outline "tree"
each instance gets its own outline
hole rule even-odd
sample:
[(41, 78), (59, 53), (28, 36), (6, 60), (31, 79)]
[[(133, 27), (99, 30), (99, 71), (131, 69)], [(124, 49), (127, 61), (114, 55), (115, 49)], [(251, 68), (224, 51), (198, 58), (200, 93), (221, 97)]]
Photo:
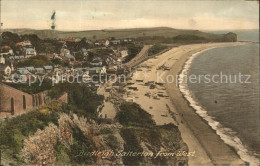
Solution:
[(83, 53), (82, 52), (79, 52), (75, 53), (75, 59), (78, 61), (83, 61), (84, 57)]
[(87, 58), (88, 62), (89, 62), (93, 61), (94, 57), (94, 53), (90, 52), (88, 54), (88, 60)]
[(21, 38), (17, 35), (19, 34), (8, 32), (3, 32), (2, 34), (2, 38), (3, 42), (7, 42), (8, 43), (12, 42), (16, 43), (21, 41)]

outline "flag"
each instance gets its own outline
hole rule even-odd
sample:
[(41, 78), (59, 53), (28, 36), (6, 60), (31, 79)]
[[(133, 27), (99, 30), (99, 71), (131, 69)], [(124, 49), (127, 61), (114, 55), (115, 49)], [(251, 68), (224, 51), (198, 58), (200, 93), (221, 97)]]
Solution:
[(51, 17), (51, 20), (54, 20), (55, 18), (56, 11), (55, 13), (55, 10)]

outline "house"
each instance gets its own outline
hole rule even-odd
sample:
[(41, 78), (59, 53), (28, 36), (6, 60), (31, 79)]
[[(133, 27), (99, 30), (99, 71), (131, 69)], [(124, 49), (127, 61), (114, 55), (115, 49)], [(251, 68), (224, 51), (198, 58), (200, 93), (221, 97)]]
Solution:
[(14, 55), (13, 51), (10, 46), (4, 46), (1, 48), (1, 52), (0, 55)]
[(125, 47), (123, 47), (119, 49), (120, 56), (123, 58), (126, 58), (124, 57), (128, 56), (128, 49)]
[(68, 42), (76, 42), (78, 40), (74, 38), (66, 38), (68, 39), (64, 39), (63, 41)]
[(23, 46), (26, 46), (24, 47), (28, 46), (32, 46), (31, 42), (28, 40), (27, 40), (23, 42)]
[(47, 54), (47, 57), (51, 58), (49, 59), (54, 59), (56, 56), (56, 54)]
[(30, 72), (35, 72), (36, 71), (34, 67), (25, 67), (25, 69), (26, 69)]
[(31, 42), (28, 40), (26, 41), (16, 43), (16, 47), (17, 46), (27, 47), (32, 46)]
[(24, 75), (32, 74), (25, 68), (18, 68), (18, 70), (17, 70), (19, 74)]
[(77, 74), (84, 75), (89, 75), (89, 71), (87, 70), (85, 69), (87, 68), (82, 68), (80, 67), (75, 69), (77, 73)]
[(133, 41), (133, 39), (123, 39), (121, 40), (125, 43), (132, 43)]
[(61, 48), (60, 53), (61, 56), (66, 56), (64, 55), (70, 54), (70, 50), (69, 50), (65, 48)]
[(7, 76), (11, 75), (12, 70), (10, 66), (5, 64), (0, 64), (0, 75), (4, 75)]
[(121, 58), (118, 58), (117, 63), (116, 61), (117, 68), (122, 68), (122, 62)]
[(53, 70), (53, 66), (49, 65), (47, 66), (43, 66), (44, 70), (47, 72), (51, 72)]
[(71, 62), (72, 65), (76, 67), (81, 66), (82, 66), (82, 62), (74, 60), (75, 61)]
[(92, 45), (93, 45), (93, 42), (92, 41), (87, 39), (86, 42), (87, 44)]
[(20, 58), (20, 56), (14, 56), (15, 61), (16, 60), (19, 60)]
[(35, 48), (25, 48), (25, 58), (30, 58), (28, 57), (36, 56), (36, 52)]
[(36, 72), (39, 73), (44, 73), (44, 68), (35, 68)]
[(5, 64), (5, 59), (3, 55), (1, 55), (0, 60), (0, 64)]
[(70, 54), (66, 54), (65, 56), (68, 60), (72, 61), (76, 59), (75, 58), (74, 56)]
[(107, 68), (107, 73), (108, 75), (112, 74), (116, 74), (117, 68), (109, 68), (108, 70)]
[(110, 42), (108, 41), (110, 40), (102, 39), (97, 41), (96, 40), (95, 45), (102, 45), (106, 47), (109, 46)]
[(84, 56), (88, 56), (88, 54), (87, 49), (83, 48), (82, 47), (81, 52), (82, 52)]
[(90, 61), (90, 65), (95, 66), (101, 66), (102, 65), (102, 61), (100, 60), (96, 60), (98, 59), (94, 60), (91, 62)]
[(111, 40), (110, 43), (112, 43), (114, 45), (119, 45), (121, 41), (119, 40)]
[(98, 74), (96, 73), (105, 74), (106, 72), (106, 67), (105, 66), (103, 67), (91, 67), (93, 68), (87, 67), (86, 70), (87, 71), (91, 74)]

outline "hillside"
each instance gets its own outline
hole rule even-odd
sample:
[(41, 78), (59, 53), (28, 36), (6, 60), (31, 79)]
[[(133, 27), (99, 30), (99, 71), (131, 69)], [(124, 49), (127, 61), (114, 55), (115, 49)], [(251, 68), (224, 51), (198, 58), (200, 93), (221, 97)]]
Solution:
[(41, 38), (66, 38), (70, 37), (81, 38), (85, 37), (88, 39), (101, 39), (105, 38), (114, 37), (118, 39), (127, 38), (134, 38), (152, 36), (159, 36), (167, 38), (171, 38), (175, 37), (179, 35), (193, 35), (211, 40), (222, 40), (224, 36), (224, 34), (213, 34), (196, 30), (186, 30), (176, 29), (165, 27), (159, 27), (157, 28), (145, 28), (123, 29), (103, 30), (99, 30), (77, 31), (60, 31), (44, 30), (22, 29), (6, 29), (3, 31), (8, 31), (19, 34), (19, 35), (28, 34), (35, 34), (39, 36)]

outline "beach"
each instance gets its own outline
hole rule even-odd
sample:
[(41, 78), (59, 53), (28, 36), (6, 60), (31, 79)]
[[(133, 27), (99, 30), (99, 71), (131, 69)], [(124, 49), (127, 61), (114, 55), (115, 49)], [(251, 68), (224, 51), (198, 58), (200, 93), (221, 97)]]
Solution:
[[(157, 125), (162, 125), (166, 123), (173, 123), (178, 126), (184, 141), (188, 146), (190, 152), (195, 152), (195, 156), (189, 157), (189, 165), (244, 165), (246, 164), (238, 155), (235, 150), (225, 143), (216, 132), (216, 131), (211, 128), (205, 120), (198, 115), (183, 96), (176, 82), (178, 74), (181, 72), (186, 61), (194, 54), (203, 50), (212, 48), (230, 46), (244, 44), (237, 42), (235, 43), (212, 43), (187, 45), (176, 47), (158, 56), (151, 58), (137, 66), (134, 73), (131, 81), (131, 85), (127, 86), (128, 90), (124, 98), (129, 101), (131, 100), (139, 104), (144, 109), (152, 115)], [(153, 82), (155, 86), (150, 86)], [(169, 81), (165, 81), (167, 77)], [(135, 87), (133, 89), (128, 87)]]

